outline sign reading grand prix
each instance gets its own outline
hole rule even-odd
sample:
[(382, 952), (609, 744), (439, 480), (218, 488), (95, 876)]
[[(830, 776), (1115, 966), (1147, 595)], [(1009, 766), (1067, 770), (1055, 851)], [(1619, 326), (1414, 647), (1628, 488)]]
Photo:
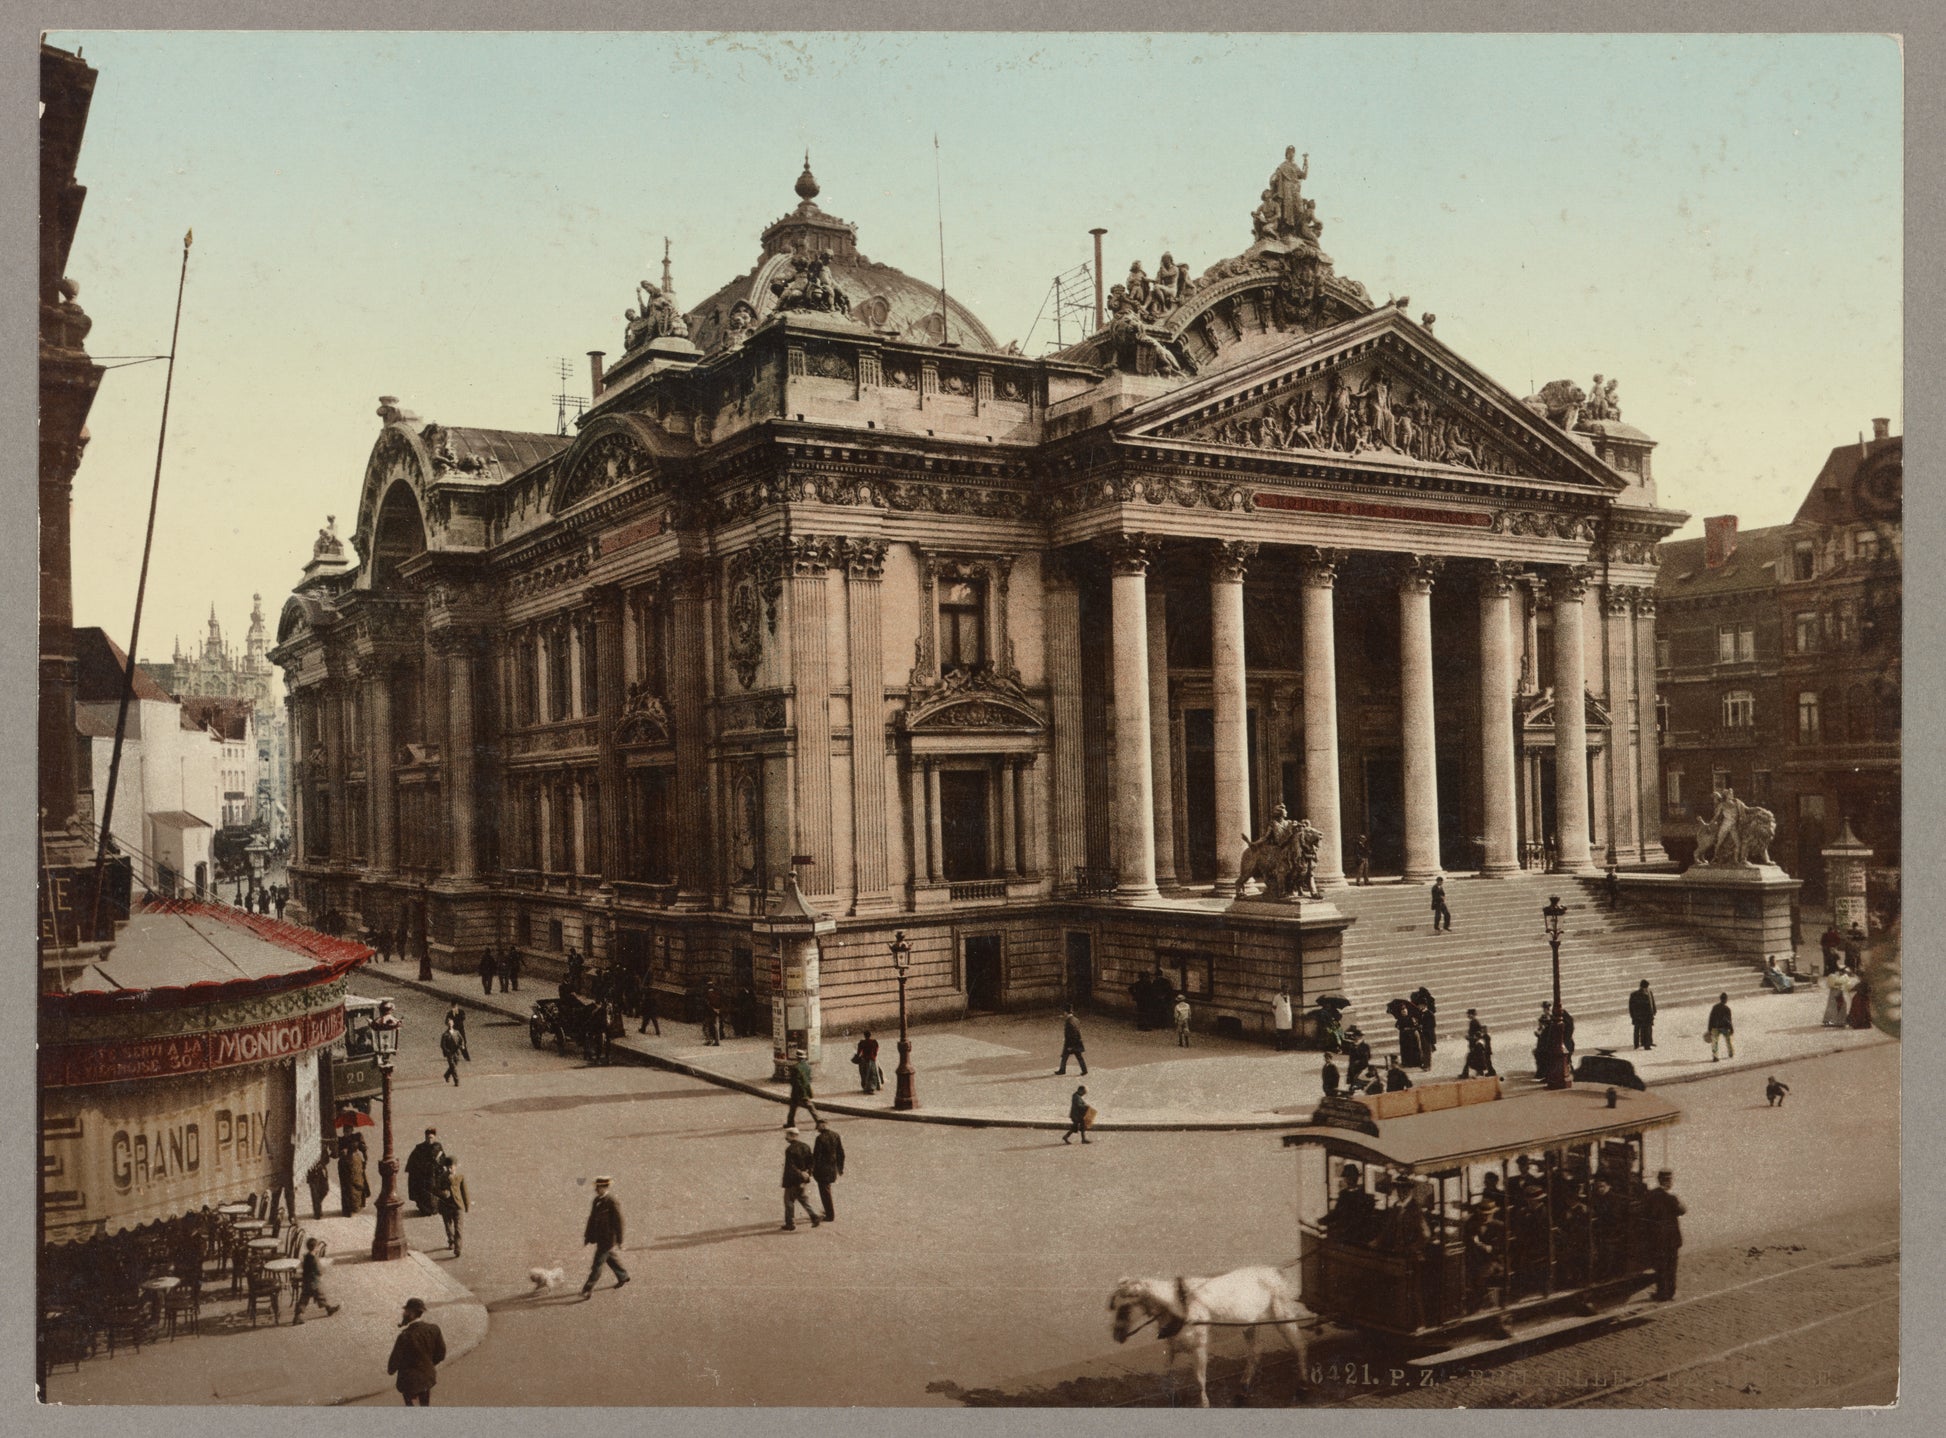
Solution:
[(47, 1046), (41, 1050), (42, 1082), (49, 1086), (72, 1086), (156, 1078), (269, 1062), (314, 1050), (336, 1040), (344, 1031), (343, 1007), (335, 1007), (242, 1027), (154, 1038)]

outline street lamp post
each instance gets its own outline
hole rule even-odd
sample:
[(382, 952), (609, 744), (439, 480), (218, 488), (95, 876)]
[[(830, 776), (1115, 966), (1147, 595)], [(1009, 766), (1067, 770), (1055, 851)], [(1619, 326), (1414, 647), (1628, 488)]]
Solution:
[(908, 1035), (906, 988), (910, 965), (910, 947), (902, 930), (897, 932), (890, 946), (899, 985), (899, 1032), (894, 1109), (903, 1111), (919, 1108), (914, 1083), (914, 1071), (910, 1060), (911, 1046)]
[(1565, 1089), (1572, 1085), (1567, 1053), (1561, 980), (1560, 953), (1563, 921), (1567, 911), (1557, 896), (1552, 896), (1542, 912), (1552, 957), (1553, 1003), (1550, 1032), (1545, 1041), (1548, 1046), (1544, 1076), (1545, 1086), (1550, 1089)]
[(400, 1021), (386, 1001), (373, 1024), (373, 1038), (381, 1074), (383, 1112), (383, 1150), (380, 1164), (381, 1188), (376, 1207), (376, 1217), (371, 1256), (376, 1261), (404, 1258), (408, 1251), (403, 1232), (402, 1201), (397, 1190), (398, 1163), (394, 1155), (392, 1086), (393, 1076), (393, 1057), (398, 1050)]

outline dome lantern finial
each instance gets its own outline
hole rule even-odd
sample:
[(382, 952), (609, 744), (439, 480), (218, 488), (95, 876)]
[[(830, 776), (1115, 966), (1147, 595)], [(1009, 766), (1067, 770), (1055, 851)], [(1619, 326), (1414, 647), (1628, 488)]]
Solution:
[(795, 184), (795, 193), (808, 205), (820, 192), (820, 187), (810, 169), (808, 147), (805, 153), (803, 169)]

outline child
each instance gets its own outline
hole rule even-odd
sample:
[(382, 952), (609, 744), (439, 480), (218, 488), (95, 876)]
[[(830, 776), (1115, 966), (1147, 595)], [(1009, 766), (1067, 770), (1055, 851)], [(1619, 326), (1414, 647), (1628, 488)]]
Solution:
[(1769, 1106), (1780, 1106), (1788, 1092), (1790, 1087), (1773, 1076), (1768, 1079), (1766, 1087), (1766, 1093)]

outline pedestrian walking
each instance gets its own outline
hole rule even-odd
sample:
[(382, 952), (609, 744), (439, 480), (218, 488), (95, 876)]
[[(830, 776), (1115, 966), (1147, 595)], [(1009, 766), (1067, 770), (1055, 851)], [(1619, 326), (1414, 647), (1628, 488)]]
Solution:
[(503, 981), (503, 991), (509, 989), (513, 992), (518, 992), (523, 965), (523, 956), (516, 945), (509, 943), (501, 958), (501, 973)]
[(1854, 975), (1858, 981), (1851, 994), (1848, 1016), (1848, 1026), (1852, 1029), (1861, 1030), (1871, 1028), (1870, 982), (1861, 975)]
[(637, 1033), (647, 1033), (652, 1026), (656, 1036), (661, 1037), (657, 996), (652, 982), (644, 974), (640, 987), (640, 1006), (641, 1018)]
[(1478, 1021), (1475, 1010), (1468, 1010), (1469, 1022), (1467, 1034), (1467, 1054), (1459, 1078), (1464, 1079), (1474, 1076), (1492, 1076), (1496, 1074), (1492, 1056), (1490, 1031), (1484, 1024)]
[(1328, 1054), (1324, 1059), (1321, 1071), (1321, 1082), (1323, 1097), (1330, 1098), (1338, 1096), (1341, 1084), (1341, 1073)]
[(1360, 833), (1355, 842), (1356, 874), (1356, 883), (1368, 887), (1371, 882), (1371, 843), (1368, 835)]
[(1079, 1062), (1081, 1075), (1085, 1076), (1088, 1072), (1082, 1035), (1076, 1017), (1071, 1009), (1063, 1014), (1064, 1029), (1063, 1044), (1056, 1075), (1065, 1075), (1068, 1059), (1072, 1056)]
[(1350, 1090), (1356, 1091), (1361, 1087), (1367, 1074), (1375, 1073), (1371, 1059), (1371, 1047), (1359, 1027), (1354, 1025), (1345, 1030), (1346, 1054), (1345, 1082)]
[(437, 1366), (446, 1358), (446, 1348), (442, 1333), (438, 1326), (425, 1319), (426, 1305), (422, 1299), (410, 1298), (405, 1303), (399, 1326), (401, 1330), (396, 1339), (388, 1361), (387, 1372), (396, 1376), (396, 1386), (407, 1406), (430, 1406), (430, 1394), (437, 1381)]
[(784, 1128), (794, 1128), (798, 1108), (802, 1106), (810, 1115), (815, 1122), (820, 1116), (813, 1100), (812, 1076), (807, 1056), (804, 1050), (797, 1050), (787, 1074), (790, 1087), (789, 1110)]
[(305, 1177), (312, 1205), (314, 1221), (322, 1218), (323, 1203), (329, 1191), (331, 1155), (322, 1152), (319, 1158), (307, 1169)]
[(1678, 1259), (1682, 1240), (1680, 1220), (1687, 1210), (1672, 1190), (1672, 1170), (1662, 1169), (1657, 1174), (1657, 1188), (1644, 1195), (1643, 1208), (1651, 1266), (1655, 1272), (1656, 1284), (1653, 1297), (1657, 1301), (1669, 1301), (1675, 1297)]
[(1410, 1001), (1416, 1006), (1419, 1022), (1422, 1059), (1421, 1069), (1430, 1070), (1432, 1066), (1432, 1057), (1437, 1047), (1437, 1033), (1436, 1000), (1428, 987), (1423, 984), (1409, 995)]
[(437, 1130), (429, 1127), (424, 1132), (424, 1138), (408, 1155), (405, 1166), (409, 1198), (415, 1205), (418, 1216), (428, 1216), (433, 1212), (431, 1186), (438, 1169), (438, 1160), (444, 1150), (437, 1137)]
[(382, 924), (370, 937), (370, 943), (375, 949), (380, 962), (388, 964), (391, 960), (392, 935)]
[(451, 1082), (456, 1088), (460, 1083), (457, 1067), (461, 1050), (461, 1042), (457, 1031), (449, 1019), (439, 1039), (440, 1050), (446, 1065), (442, 1080)]
[(721, 1046), (722, 1037), (723, 1009), (719, 990), (715, 979), (707, 981), (704, 995), (705, 1013), (703, 1028), (703, 1037), (706, 1045)]
[(1628, 1009), (1633, 1035), (1632, 1048), (1643, 1050), (1654, 1049), (1653, 1032), (1654, 1022), (1657, 1011), (1657, 1003), (1648, 979), (1641, 979), (1637, 989), (1628, 997)]
[(1767, 1102), (1768, 1106), (1781, 1106), (1785, 1098), (1790, 1091), (1789, 1086), (1771, 1075), (1767, 1080), (1766, 1091)]
[(877, 1060), (880, 1045), (868, 1029), (861, 1037), (851, 1060), (858, 1069), (861, 1092), (867, 1095), (874, 1093), (882, 1086), (883, 1081)]
[(1399, 1045), (1399, 1062), (1412, 1067), (1423, 1067), (1424, 1060), (1420, 1050), (1421, 1034), (1418, 1018), (1413, 1003), (1404, 999), (1394, 999), (1387, 1007), (1387, 1013), (1394, 1019)]
[(1084, 1145), (1089, 1143), (1088, 1132), (1095, 1118), (1095, 1110), (1086, 1103), (1086, 1085), (1076, 1087), (1071, 1097), (1069, 1118), (1071, 1123), (1061, 1139), (1064, 1144), (1069, 1143), (1075, 1134), (1079, 1134)]
[(630, 1275), (617, 1256), (623, 1249), (624, 1219), (618, 1204), (610, 1192), (612, 1181), (607, 1175), (594, 1178), (594, 1196), (584, 1230), (584, 1244), (594, 1244), (595, 1252), (588, 1276), (581, 1290), (584, 1299), (590, 1295), (604, 1265), (614, 1272), (616, 1289), (630, 1282)]
[(274, 900), (277, 918), (281, 923), (284, 918), (284, 912), (287, 902), (287, 892), (281, 885), (276, 892)]
[(816, 1182), (823, 1212), (823, 1220), (827, 1222), (835, 1221), (835, 1209), (832, 1186), (845, 1171), (846, 1156), (841, 1137), (820, 1117), (816, 1122), (817, 1133), (813, 1146), (812, 1172)]
[(1407, 1090), (1413, 1087), (1412, 1080), (1398, 1057), (1388, 1055), (1385, 1092), (1397, 1092)]
[(433, 1182), (434, 1206), (442, 1218), (449, 1247), (456, 1259), (461, 1253), (463, 1214), (471, 1209), (464, 1176), (458, 1169), (453, 1155), (445, 1152), (439, 1160), (440, 1165)]
[(1843, 952), (1847, 966), (1854, 969), (1862, 969), (1866, 936), (1860, 926), (1854, 923), (1846, 933), (1843, 943)]
[(1435, 878), (1431, 890), (1431, 908), (1433, 916), (1433, 927), (1435, 932), (1450, 931), (1452, 923), (1445, 892), (1443, 875)]
[(1824, 973), (1828, 975), (1837, 972), (1842, 966), (1842, 935), (1834, 923), (1821, 935), (1820, 944)]
[(783, 1133), (786, 1141), (781, 1184), (784, 1196), (784, 1220), (780, 1231), (795, 1231), (795, 1207), (801, 1207), (814, 1228), (820, 1225), (821, 1219), (811, 1206), (806, 1195), (806, 1189), (813, 1180), (814, 1154), (801, 1140), (797, 1129), (788, 1126)]
[(1608, 908), (1613, 911), (1619, 908), (1621, 894), (1618, 870), (1613, 865), (1607, 868), (1603, 886)]
[(1276, 1050), (1280, 1052), (1289, 1051), (1294, 1044), (1294, 1017), (1291, 998), (1288, 991), (1281, 990), (1272, 998), (1271, 1011)]
[(1727, 993), (1721, 993), (1717, 1002), (1709, 1011), (1705, 1036), (1710, 1045), (1713, 1061), (1719, 1061), (1718, 1046), (1720, 1041), (1727, 1045), (1730, 1058), (1735, 1058), (1732, 1014), (1727, 999)]
[(293, 1326), (302, 1324), (304, 1309), (313, 1302), (322, 1308), (327, 1316), (335, 1315), (340, 1306), (330, 1302), (324, 1287), (324, 1265), (317, 1250), (319, 1241), (315, 1238), (306, 1238), (300, 1266), (298, 1295), (294, 1307)]
[(1855, 982), (1852, 976), (1841, 967), (1828, 972), (1823, 981), (1829, 990), (1828, 1000), (1821, 1020), (1822, 1025), (1828, 1027), (1845, 1027), (1848, 1018), (1849, 994)]
[(338, 1174), (341, 1205), (344, 1216), (349, 1217), (361, 1210), (370, 1194), (367, 1172), (367, 1146), (362, 1136), (353, 1135), (341, 1140), (338, 1161)]
[[(478, 974), (482, 983), (483, 995), (488, 996), (492, 995), (497, 966), (493, 948), (489, 945), (483, 949), (477, 968)], [(501, 988), (504, 992), (504, 983)]]
[(1175, 999), (1172, 1014), (1179, 1046), (1185, 1047), (1190, 1046), (1190, 1032), (1191, 1010), (1186, 995), (1178, 991)]
[(466, 1028), (466, 1009), (456, 1000), (450, 1005), (446, 1015), (446, 1020), (455, 1030), (459, 1038), (461, 1058), (470, 1063), (470, 1048), (468, 1042)]

